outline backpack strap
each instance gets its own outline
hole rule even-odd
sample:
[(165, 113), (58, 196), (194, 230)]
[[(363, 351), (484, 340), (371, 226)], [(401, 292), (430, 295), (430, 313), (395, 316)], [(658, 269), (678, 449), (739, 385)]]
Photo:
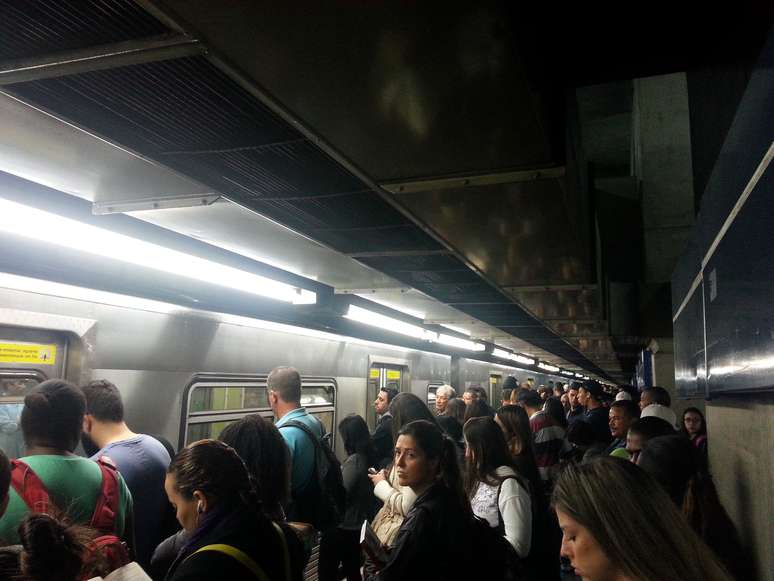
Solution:
[(106, 456), (101, 456), (97, 461), (102, 474), (102, 481), (100, 493), (98, 497), (93, 515), (89, 525), (102, 533), (114, 533), (120, 502), (120, 489), (118, 472), (116, 467), (112, 460)]
[(320, 446), (321, 444), (322, 437), (314, 433), (309, 426), (298, 420), (289, 420), (288, 422), (279, 427), (280, 430), (287, 427), (294, 427), (299, 429), (303, 431), (313, 442), (316, 446)]
[(505, 530), (504, 522), (502, 516), (499, 506), (499, 500), (502, 489), (503, 484), (508, 480), (516, 480), (518, 484), (523, 485), (521, 478), (517, 475), (513, 474), (509, 474), (503, 478), (498, 486), (497, 493), (496, 507), (497, 507), (499, 523), (497, 528), (503, 535)]
[(15, 459), (10, 461), (12, 466), (11, 475), (11, 483), (14, 489), (31, 511), (44, 513), (48, 512), (50, 501), (50, 496), (45, 486), (42, 481), (29, 465), (19, 459)]
[(200, 548), (193, 553), (193, 555), (200, 553), (209, 551), (218, 552), (229, 556), (237, 561), (252, 573), (255, 577), (261, 581), (270, 581), (268, 577), (261, 567), (248, 555), (236, 547), (226, 544), (211, 544)]
[(84, 563), (102, 562), (108, 565), (111, 571), (121, 568), (131, 562), (126, 544), (114, 534), (108, 534), (97, 537), (88, 543), (85, 550)]

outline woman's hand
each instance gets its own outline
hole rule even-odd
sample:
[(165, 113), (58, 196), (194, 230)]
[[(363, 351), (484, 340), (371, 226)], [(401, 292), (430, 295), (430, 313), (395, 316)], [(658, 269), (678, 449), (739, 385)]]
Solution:
[(369, 474), (369, 477), (373, 485), (376, 486), (380, 482), (386, 480), (387, 478), (385, 470), (381, 470), (373, 474)]

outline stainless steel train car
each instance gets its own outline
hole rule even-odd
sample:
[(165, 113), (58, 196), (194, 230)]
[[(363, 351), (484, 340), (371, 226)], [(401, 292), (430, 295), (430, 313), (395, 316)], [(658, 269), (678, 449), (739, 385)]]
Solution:
[[(380, 386), (389, 385), (415, 394), (432, 404), (437, 386), (450, 382), (452, 365), (458, 365), (459, 389), (475, 385), (486, 387), (493, 402), (500, 400), (502, 380), (509, 375), (538, 384), (568, 380), (504, 365), (422, 351), (254, 319), (188, 309), (169, 304), (45, 282), (43, 289), (33, 287), (40, 282), (13, 276), (15, 288), (0, 288), (0, 383), (0, 417), (6, 418), (2, 430), (2, 445), (12, 456), (21, 453), (21, 438), (16, 421), (25, 392), (46, 378), (63, 377), (77, 384), (99, 377), (115, 382), (124, 396), (128, 423), (134, 430), (163, 436), (178, 448), (193, 440), (217, 436), (227, 424), (247, 414), (258, 413), (270, 417), (265, 390), (267, 373), (277, 365), (292, 365), (303, 375), (303, 402), (334, 434), (338, 419), (352, 413), (364, 415), (373, 427), (375, 420), (372, 403)], [(34, 285), (25, 288), (19, 281)]]

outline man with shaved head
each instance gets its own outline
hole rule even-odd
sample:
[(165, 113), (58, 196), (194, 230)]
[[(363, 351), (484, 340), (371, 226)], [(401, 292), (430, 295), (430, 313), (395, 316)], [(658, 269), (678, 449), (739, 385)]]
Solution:
[[(331, 581), (337, 578), (336, 541), (335, 529), (337, 523), (332, 523), (320, 511), (321, 506), (329, 503), (318, 479), (318, 447), (322, 446), (326, 430), (321, 421), (309, 413), (300, 403), (302, 386), (300, 374), (295, 368), (282, 366), (272, 370), (267, 377), (267, 399), (276, 419), (276, 425), (288, 446), (291, 457), (291, 503), (287, 514), (288, 520), (310, 523), (321, 532), (318, 567), (318, 576), (321, 581)], [(327, 467), (339, 471), (340, 465)]]
[(292, 424), (299, 422), (305, 425), (318, 439), (324, 436), (325, 430), (321, 422), (301, 406), (301, 378), (297, 370), (291, 367), (277, 367), (270, 372), (267, 379), (267, 399), (276, 419), (276, 425), (287, 444), (291, 454), (291, 493), (292, 505), (289, 512), (289, 519), (304, 522), (312, 522), (310, 511), (315, 508), (305, 501), (315, 493), (315, 443), (301, 427)]

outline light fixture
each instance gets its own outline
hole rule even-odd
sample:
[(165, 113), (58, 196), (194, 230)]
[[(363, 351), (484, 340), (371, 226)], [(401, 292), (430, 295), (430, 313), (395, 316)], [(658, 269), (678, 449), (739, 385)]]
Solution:
[(377, 327), (383, 330), (401, 334), (418, 339), (431, 341), (437, 340), (438, 336), (436, 333), (427, 330), (420, 326), (412, 324), (371, 311), (355, 305), (350, 305), (345, 318), (371, 326)]
[(559, 372), (560, 368), (554, 365), (544, 362), (543, 363), (542, 361), (538, 363), (538, 367), (547, 371), (554, 372)]
[(527, 365), (534, 366), (536, 363), (535, 359), (519, 354), (514, 353), (510, 356), (512, 360), (522, 364)]
[(500, 348), (494, 348), (492, 354), (496, 357), (497, 357), (510, 360), (512, 355), (512, 353)]
[(315, 304), (317, 293), (249, 272), (128, 236), (7, 200), (0, 198), (0, 231), (42, 241), (104, 257), (229, 288), (294, 304)]
[(0, 287), (9, 289), (84, 301), (159, 313), (188, 312), (188, 307), (127, 295), (92, 289), (5, 273), (0, 273)]
[(437, 337), (436, 342), (449, 346), (461, 349), (479, 352), (485, 350), (485, 345), (474, 341), (459, 338), (441, 333)]

